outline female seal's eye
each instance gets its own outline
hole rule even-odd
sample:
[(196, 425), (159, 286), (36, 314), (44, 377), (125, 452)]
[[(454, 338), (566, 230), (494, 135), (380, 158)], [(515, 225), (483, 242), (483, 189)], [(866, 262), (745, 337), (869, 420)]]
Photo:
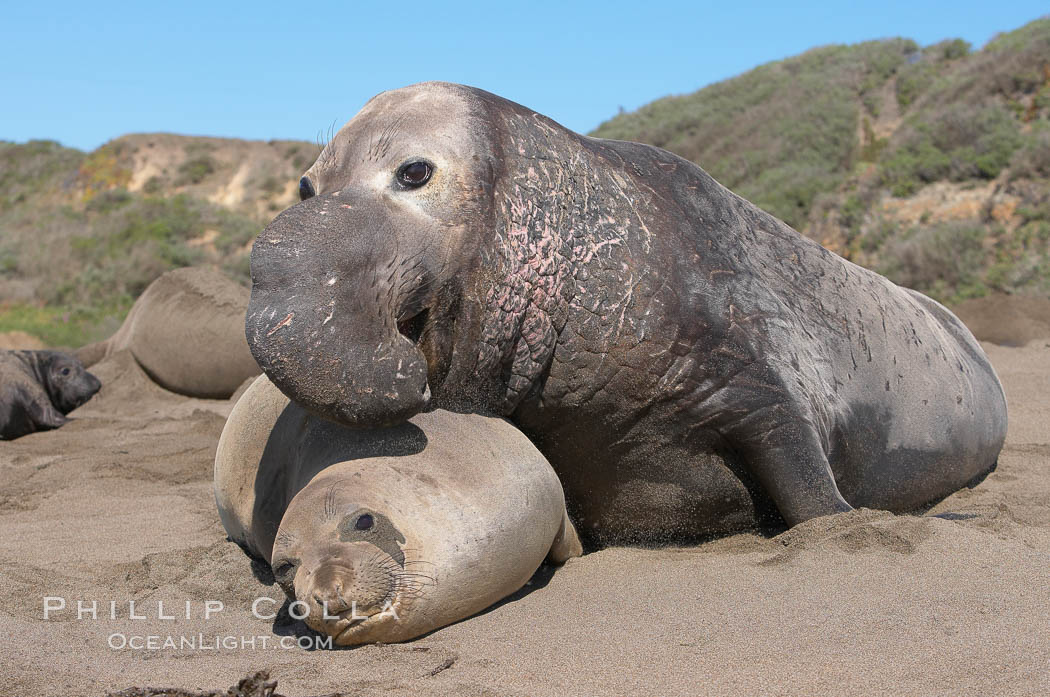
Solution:
[(369, 514), (363, 514), (356, 520), (355, 527), (357, 530), (364, 531), (371, 529), (374, 524), (373, 516)]
[(67, 367), (62, 369), (61, 373), (63, 376), (67, 376), (71, 373), (71, 369)]
[(399, 183), (405, 187), (416, 188), (425, 184), (429, 179), (432, 173), (432, 168), (427, 162), (421, 161), (413, 161), (403, 165), (398, 169), (396, 177)]

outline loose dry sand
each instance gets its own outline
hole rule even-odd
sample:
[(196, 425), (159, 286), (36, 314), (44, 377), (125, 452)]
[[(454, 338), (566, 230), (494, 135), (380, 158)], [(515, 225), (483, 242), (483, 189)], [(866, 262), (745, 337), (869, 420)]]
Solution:
[(1050, 336), (1050, 299), (1037, 297), (1015, 296), (1000, 294), (991, 294), (983, 297), (967, 300), (951, 308), (957, 315), (979, 339), (1007, 346), (1022, 346), (1031, 341)]
[[(811, 521), (773, 538), (746, 533), (691, 548), (609, 549), (586, 555), (556, 570), (543, 567), (523, 593), (485, 613), (408, 644), (341, 650), (280, 649), (279, 639), (295, 639), (301, 625), (253, 618), (251, 607), (256, 597), (281, 598), (278, 588), (257, 581), (247, 558), (223, 536), (211, 494), (212, 457), (230, 402), (189, 399), (166, 392), (152, 384), (127, 354), (116, 354), (93, 368), (105, 387), (66, 427), (0, 445), (0, 695), (99, 695), (133, 686), (174, 686), (189, 689), (225, 688), (254, 670), (268, 669), (283, 695), (663, 695), (962, 694), (1045, 695), (1050, 689), (1050, 340), (1038, 340), (1021, 347), (985, 346), (1008, 391), (1011, 425), (999, 469), (973, 490), (962, 490), (923, 515), (901, 516), (866, 510)], [(142, 650), (110, 648), (108, 643), (148, 636), (198, 639), (211, 648)], [(215, 649), (217, 637), (254, 638), (255, 648)], [(99, 619), (75, 619), (76, 601), (98, 601)], [(68, 608), (44, 621), (44, 596), (64, 597)], [(204, 601), (224, 602), (224, 610), (204, 620)], [(129, 619), (128, 600), (149, 619)], [(180, 620), (158, 619), (159, 602)], [(109, 601), (116, 601), (118, 619), (109, 619)], [(188, 600), (192, 619), (183, 619)]]
[(41, 350), (47, 348), (46, 344), (38, 338), (23, 331), (13, 331), (9, 332), (0, 332), (0, 350)]

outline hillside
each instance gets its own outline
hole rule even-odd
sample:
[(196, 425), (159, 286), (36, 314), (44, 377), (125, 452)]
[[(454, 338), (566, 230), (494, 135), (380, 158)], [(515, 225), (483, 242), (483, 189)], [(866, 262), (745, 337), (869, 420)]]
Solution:
[(290, 141), (259, 142), (162, 134), (139, 134), (119, 138), (88, 154), (45, 140), (22, 144), (0, 143), (0, 331), (25, 330), (54, 345), (75, 345), (104, 337), (118, 326), (132, 302), (148, 283), (169, 268), (209, 262), (247, 283), (248, 257), (252, 240), (275, 213), (297, 201), (297, 179), (317, 155), (316, 144)]
[(668, 97), (603, 123), (591, 135), (648, 143), (671, 150), (707, 169), (717, 180), (832, 249), (905, 285), (951, 303), (993, 292), (1050, 295), (1050, 19), (1041, 19), (994, 39), (978, 52), (959, 39), (923, 47), (903, 38), (848, 46), (824, 46), (680, 97)]
[[(667, 97), (602, 124), (592, 135), (653, 143), (699, 163), (721, 182), (838, 253), (953, 305), (990, 294), (1011, 293), (1050, 298), (1050, 19), (1041, 19), (994, 39), (977, 52), (959, 39), (924, 47), (904, 38), (817, 48), (683, 96)], [(246, 282), (250, 241), (274, 214), (296, 201), (296, 181), (317, 155), (316, 144), (288, 141), (261, 142), (142, 133), (119, 138), (88, 154), (50, 142), (0, 143), (0, 332), (27, 331), (54, 345), (75, 345), (104, 337), (116, 327), (138, 293), (161, 272), (177, 266), (210, 262)]]
[(958, 39), (923, 47), (903, 38), (854, 45), (821, 47), (683, 96), (666, 97), (603, 124), (591, 135), (652, 143), (700, 164), (719, 181), (840, 254), (951, 304), (996, 291), (1050, 296), (1050, 19), (1041, 19), (994, 39), (977, 52)]

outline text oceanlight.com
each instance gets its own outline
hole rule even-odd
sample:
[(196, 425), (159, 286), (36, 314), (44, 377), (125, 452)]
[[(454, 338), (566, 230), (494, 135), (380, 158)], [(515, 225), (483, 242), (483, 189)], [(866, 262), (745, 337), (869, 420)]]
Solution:
[(333, 649), (333, 638), (329, 636), (282, 636), (278, 637), (265, 635), (250, 636), (220, 635), (138, 635), (118, 632), (109, 635), (107, 642), (112, 650), (138, 650), (155, 651), (171, 649), (184, 650), (221, 650), (234, 651), (280, 649)]

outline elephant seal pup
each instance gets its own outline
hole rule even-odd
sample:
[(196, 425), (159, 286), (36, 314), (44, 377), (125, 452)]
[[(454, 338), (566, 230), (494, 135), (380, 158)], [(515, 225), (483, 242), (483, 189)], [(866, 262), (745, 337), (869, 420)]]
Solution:
[(9, 440), (37, 431), (58, 428), (69, 420), (64, 416), (86, 402), (100, 389), (101, 383), (95, 376), (88, 372), (76, 357), (59, 351), (42, 350), (38, 351), (0, 351), (0, 438)]
[(262, 375), (236, 403), (219, 442), (215, 467), (215, 496), (225, 530), (249, 555), (266, 560), (289, 598), (302, 601), (308, 626), (332, 636), (337, 645), (404, 641), (475, 614), (521, 588), (545, 559), (560, 563), (581, 553), (580, 543), (566, 513), (561, 485), (550, 466), (524, 435), (503, 419), (438, 411), (418, 415), (405, 424), (384, 430), (353, 430), (316, 418), (290, 402)]
[(959, 320), (934, 301), (840, 258), (724, 188), (697, 166), (655, 146), (583, 137), (520, 105), (470, 87), (428, 82), (376, 96), (335, 136), (300, 182), (301, 202), (279, 215), (255, 241), (251, 260), (253, 287), (247, 318), (248, 343), (263, 369), (283, 392), (317, 415), (356, 427), (403, 422), (427, 405), (507, 416), (535, 442), (559, 475), (580, 534), (605, 543), (695, 538), (757, 525), (777, 513), (789, 524), (859, 506), (906, 512), (945, 496), (993, 468), (1006, 435), (1007, 411), (1002, 387), (981, 348)]
[(121, 350), (128, 350), (153, 381), (168, 390), (191, 397), (226, 399), (247, 379), (261, 372), (251, 355), (244, 337), (244, 315), (249, 295), (248, 290), (218, 271), (207, 267), (189, 267), (169, 271), (152, 282), (135, 302), (120, 329), (106, 341), (84, 347), (76, 353), (89, 366)]

